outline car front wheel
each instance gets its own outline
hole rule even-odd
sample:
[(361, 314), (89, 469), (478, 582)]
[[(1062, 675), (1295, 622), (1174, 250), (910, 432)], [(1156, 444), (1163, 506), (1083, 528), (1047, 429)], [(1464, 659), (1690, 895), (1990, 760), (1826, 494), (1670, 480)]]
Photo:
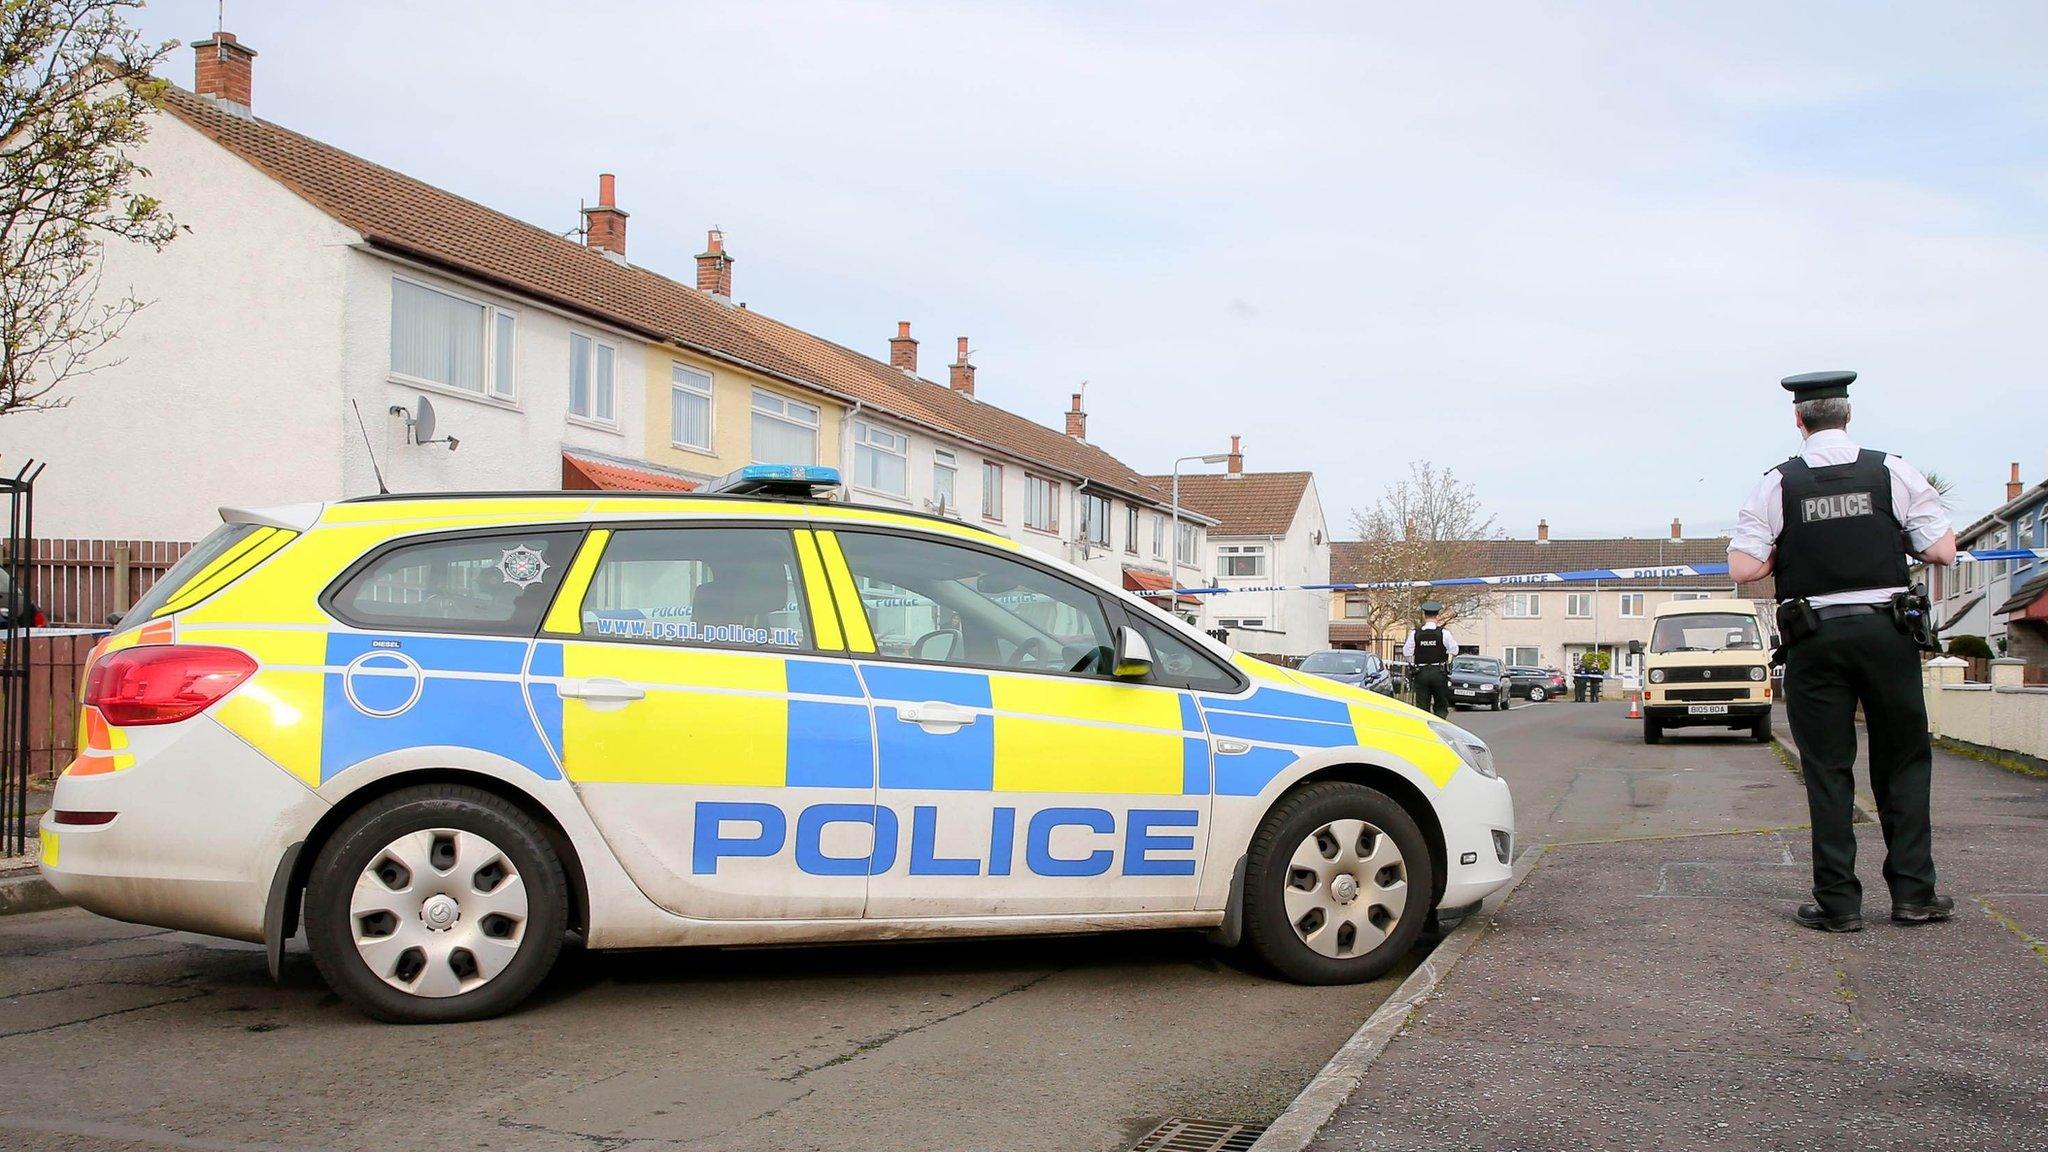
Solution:
[(496, 1016), (521, 1002), (546, 976), (561, 949), (568, 914), (564, 871), (544, 832), (530, 817), (500, 797), (476, 788), (444, 784), (407, 788), (374, 800), (342, 824), (320, 850), (310, 873), (306, 897), (308, 941), (322, 974), (337, 993), (371, 1017), (394, 1023), (447, 1023)]
[(1529, 691), (1528, 698), (1531, 703), (1539, 703), (1547, 699), (1547, 694), (1544, 688), (1540, 686), (1532, 686)]
[(1282, 977), (1304, 984), (1362, 983), (1385, 974), (1414, 945), (1427, 920), (1435, 880), (1427, 845), (1413, 818), (1392, 798), (1372, 788), (1346, 781), (1311, 784), (1283, 798), (1265, 818), (1252, 842), (1245, 892), (1246, 940), (1255, 954)]

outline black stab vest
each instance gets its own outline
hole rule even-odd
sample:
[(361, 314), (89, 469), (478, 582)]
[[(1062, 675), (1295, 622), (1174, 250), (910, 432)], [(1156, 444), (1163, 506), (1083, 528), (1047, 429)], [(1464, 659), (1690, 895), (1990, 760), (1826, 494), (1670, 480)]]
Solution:
[(1414, 661), (1417, 666), (1442, 665), (1448, 663), (1448, 651), (1444, 639), (1444, 630), (1440, 627), (1426, 627), (1415, 630), (1415, 646)]
[(1882, 452), (1864, 448), (1853, 462), (1816, 468), (1795, 456), (1777, 468), (1782, 477), (1782, 528), (1777, 543), (1774, 569), (1778, 597), (1788, 599), (1859, 590), (1906, 587), (1909, 577), (1901, 526), (1892, 502), (1891, 475)]

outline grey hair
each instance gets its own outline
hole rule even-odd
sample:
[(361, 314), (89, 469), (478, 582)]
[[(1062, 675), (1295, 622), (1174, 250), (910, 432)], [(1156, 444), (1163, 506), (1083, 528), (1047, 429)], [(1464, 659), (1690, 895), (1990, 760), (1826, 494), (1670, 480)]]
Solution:
[(1795, 410), (1807, 432), (1846, 428), (1851, 415), (1850, 401), (1845, 397), (1829, 397), (1795, 403)]

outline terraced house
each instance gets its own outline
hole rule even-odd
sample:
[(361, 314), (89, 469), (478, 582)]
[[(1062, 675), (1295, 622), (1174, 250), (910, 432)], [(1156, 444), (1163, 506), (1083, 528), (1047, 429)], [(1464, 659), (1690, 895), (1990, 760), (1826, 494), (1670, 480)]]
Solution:
[[(9, 453), (49, 461), (38, 499), (38, 536), (175, 542), (195, 540), (216, 521), (216, 505), (330, 499), (378, 491), (579, 488), (686, 491), (751, 462), (819, 464), (841, 468), (851, 500), (977, 522), (1138, 589), (1168, 589), (1167, 496), (1091, 440), (1079, 394), (1054, 428), (986, 402), (962, 336), (942, 383), (920, 377), (919, 345), (907, 322), (876, 337), (874, 358), (756, 312), (734, 300), (735, 256), (713, 230), (687, 283), (628, 261), (628, 217), (607, 174), (583, 217), (580, 243), (255, 117), (251, 109), (255, 52), (224, 32), (197, 43), (196, 90), (171, 88), (145, 146), (146, 189), (164, 201), (187, 231), (164, 250), (109, 249), (106, 278), (150, 302), (121, 337), (118, 363), (80, 383), (70, 407), (11, 418)], [(1199, 539), (1212, 521), (1189, 513)]]

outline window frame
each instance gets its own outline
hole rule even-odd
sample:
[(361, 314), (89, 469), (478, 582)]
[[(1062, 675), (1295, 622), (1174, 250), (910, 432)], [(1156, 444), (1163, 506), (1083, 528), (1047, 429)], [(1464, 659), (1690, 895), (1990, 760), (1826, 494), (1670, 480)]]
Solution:
[(1527, 620), (1541, 618), (1540, 603), (1540, 593), (1531, 591), (1516, 591), (1503, 593), (1502, 610), (1503, 619)]
[[(1106, 495), (1099, 495), (1090, 490), (1077, 490), (1076, 496), (1079, 539), (1086, 544), (1105, 549), (1113, 549), (1113, 527), (1114, 501)], [(1098, 504), (1101, 512), (1100, 537), (1091, 534), (1097, 527), (1093, 510)]]
[[(1593, 619), (1597, 610), (1597, 598), (1592, 591), (1568, 591), (1566, 595), (1565, 619), (1571, 620), (1575, 619), (1588, 620)], [(1583, 611), (1574, 610), (1574, 604), (1583, 605)]]
[[(755, 385), (750, 390), (749, 463), (776, 463), (814, 465), (818, 464), (822, 442), (822, 408)], [(809, 461), (768, 461), (760, 459), (756, 439), (752, 434), (752, 420), (764, 417), (798, 429), (809, 428), (812, 446)], [(789, 416), (788, 409), (792, 406), (808, 409), (813, 415), (809, 424)], [(783, 411), (764, 410), (758, 400), (764, 396), (771, 398), (782, 406)]]
[[(1174, 565), (1181, 567), (1190, 567), (1200, 569), (1200, 535), (1196, 523), (1182, 518), (1179, 522), (1179, 535), (1174, 543)], [(1182, 557), (1180, 545), (1182, 539), (1187, 542), (1187, 555)]]
[[(1266, 543), (1251, 544), (1219, 544), (1214, 547), (1218, 566), (1214, 576), (1219, 580), (1228, 579), (1267, 579), (1270, 575), (1271, 550)], [(1251, 573), (1226, 573), (1224, 569), (1226, 560), (1248, 557), (1256, 559), (1255, 571)]]
[[(558, 641), (646, 646), (668, 651), (716, 650), (749, 653), (766, 657), (802, 655), (845, 659), (850, 653), (837, 649), (819, 648), (809, 589), (805, 584), (800, 551), (796, 546), (793, 533), (810, 526), (772, 519), (698, 519), (594, 522), (587, 527), (608, 531), (604, 546), (607, 552), (620, 534), (641, 531), (684, 529), (710, 531), (746, 529), (781, 531), (787, 539), (795, 565), (792, 569), (798, 612), (802, 616), (805, 645), (767, 648), (731, 642), (669, 641), (651, 637), (592, 635), (584, 633), (541, 633), (548, 638)], [(579, 629), (584, 605), (605, 555), (599, 554), (576, 606)], [(588, 543), (587, 538), (578, 545), (577, 557)]]
[(570, 567), (587, 543), (591, 524), (579, 522), (544, 522), (512, 526), (491, 525), (412, 534), (389, 538), (358, 557), (329, 582), (315, 600), (319, 608), (335, 621), (363, 632), (423, 634), (454, 634), (530, 640), (538, 636), (563, 587), (559, 581), (529, 631), (507, 630), (486, 621), (433, 621), (412, 625), (365, 621), (351, 617), (338, 605), (338, 595), (360, 575), (393, 552), (406, 548), (460, 540), (529, 537), (542, 534), (572, 534), (575, 538), (560, 569), (565, 580)]
[(984, 459), (982, 475), (983, 488), (981, 502), (982, 516), (984, 520), (996, 523), (1003, 523), (1005, 518), (1004, 504), (1005, 464)]
[[(1023, 525), (1026, 530), (1057, 536), (1060, 530), (1059, 515), (1060, 492), (1063, 486), (1060, 482), (1026, 471), (1025, 476), (1026, 485), (1024, 519)], [(1045, 497), (1043, 505), (1049, 520), (1043, 525), (1034, 523), (1032, 519), (1035, 512), (1036, 498), (1041, 484)]]
[[(908, 500), (911, 486), (909, 460), (910, 439), (907, 433), (899, 432), (875, 421), (862, 417), (848, 420), (851, 464), (847, 483), (854, 489), (897, 500)], [(903, 487), (899, 492), (861, 481), (860, 462), (862, 450), (894, 457), (902, 462)], [(900, 443), (900, 449), (893, 451), (878, 446), (872, 442), (871, 436), (876, 434), (890, 438)]]
[[(521, 311), (466, 292), (452, 290), (448, 287), (422, 278), (394, 271), (392, 277), (394, 288), (387, 318), (386, 381), (458, 398), (515, 408), (519, 406), (518, 367), (520, 346), (523, 339)], [(484, 314), (482, 362), (482, 389), (477, 391), (399, 371), (390, 359), (389, 330), (395, 328), (397, 303), (395, 285), (400, 282), (478, 307)], [(498, 362), (497, 327), (500, 316), (512, 322), (513, 346), (510, 355), (509, 391), (501, 392), (496, 388)]]
[[(671, 358), (670, 445), (678, 449), (712, 455), (716, 437), (716, 378), (711, 372)], [(705, 401), (706, 409), (705, 431), (707, 441), (702, 445), (690, 444), (679, 439), (675, 416), (674, 394), (679, 391), (699, 396)], [(705, 383), (702, 393), (681, 383), (677, 378), (679, 372), (703, 377)]]
[(1152, 514), (1153, 538), (1152, 555), (1154, 559), (1165, 561), (1168, 517), (1155, 512)]
[(1126, 534), (1125, 553), (1135, 556), (1139, 554), (1138, 542), (1139, 538), (1140, 512), (1135, 504), (1125, 503), (1125, 528)]
[[(1506, 655), (1503, 665), (1512, 678), (1512, 668), (1520, 667), (1540, 669), (1544, 667), (1540, 662), (1540, 647), (1535, 645), (1504, 645), (1503, 650)], [(1514, 655), (1525, 652), (1537, 654), (1534, 658), (1525, 661), (1515, 659)]]
[[(1371, 604), (1369, 600), (1361, 596), (1353, 595), (1346, 595), (1343, 602), (1344, 608), (1343, 619), (1368, 619), (1371, 614)], [(1351, 611), (1354, 607), (1359, 609), (1355, 612)]]
[[(567, 397), (565, 407), (569, 422), (609, 431), (619, 431), (620, 424), (618, 416), (620, 348), (618, 342), (582, 329), (572, 328), (569, 333), (569, 369)], [(589, 347), (588, 363), (590, 392), (590, 411), (578, 412), (574, 406), (574, 380), (579, 339)], [(610, 399), (611, 415), (607, 417), (596, 414), (602, 390), (598, 369), (605, 351), (609, 351), (611, 363)]]
[[(1620, 619), (1645, 619), (1647, 608), (1645, 592), (1618, 592), (1618, 611)], [(1633, 600), (1635, 609), (1632, 613), (1628, 608)]]
[[(958, 469), (957, 454), (951, 449), (935, 448), (933, 452), (932, 481), (932, 508), (941, 515), (958, 519), (957, 499)], [(945, 474), (945, 483), (941, 486), (940, 479), (941, 472)]]

